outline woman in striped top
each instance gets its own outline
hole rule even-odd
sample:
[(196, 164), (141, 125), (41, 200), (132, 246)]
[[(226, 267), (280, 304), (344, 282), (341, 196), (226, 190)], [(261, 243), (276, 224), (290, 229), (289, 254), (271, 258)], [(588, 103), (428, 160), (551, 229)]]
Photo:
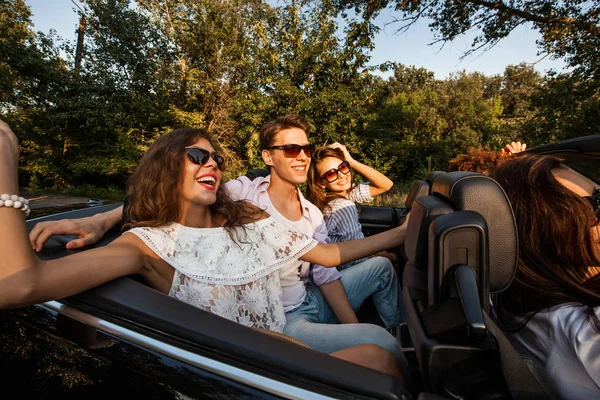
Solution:
[[(364, 237), (358, 215), (358, 211), (355, 203), (371, 202), (374, 197), (390, 190), (393, 185), (392, 181), (380, 172), (354, 159), (343, 144), (337, 143), (317, 149), (312, 156), (312, 162), (308, 175), (308, 199), (323, 212), (328, 234), (332, 242), (341, 242)], [(369, 180), (357, 185), (352, 185), (353, 169)], [(341, 265), (337, 268), (342, 270), (365, 260), (363, 259)], [(388, 252), (377, 253), (376, 256), (384, 256), (394, 261), (395, 255)]]

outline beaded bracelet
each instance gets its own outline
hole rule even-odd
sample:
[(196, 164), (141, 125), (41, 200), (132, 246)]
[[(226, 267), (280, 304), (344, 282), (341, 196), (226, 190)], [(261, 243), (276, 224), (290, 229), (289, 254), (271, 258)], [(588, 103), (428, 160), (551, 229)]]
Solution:
[(28, 205), (30, 201), (26, 199), (17, 195), (1, 194), (0, 197), (0, 207), (11, 207), (17, 209), (19, 209), (24, 212), (27, 217), (31, 213)]

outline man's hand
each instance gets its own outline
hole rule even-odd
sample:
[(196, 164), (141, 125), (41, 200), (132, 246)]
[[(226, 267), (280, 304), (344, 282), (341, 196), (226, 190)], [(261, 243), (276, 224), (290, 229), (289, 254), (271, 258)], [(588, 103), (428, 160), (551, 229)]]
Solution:
[(33, 249), (37, 252), (42, 250), (45, 242), (53, 235), (75, 235), (79, 237), (65, 244), (67, 249), (74, 249), (89, 245), (94, 243), (101, 239), (106, 232), (102, 224), (95, 220), (93, 216), (79, 219), (66, 219), (62, 220), (41, 222), (35, 225), (29, 236), (30, 242)]
[(391, 252), (387, 251), (383, 251), (373, 255), (372, 257), (383, 257), (388, 258), (393, 264), (397, 259), (397, 258), (395, 254)]
[(503, 149), (501, 150), (503, 153), (516, 154), (525, 151), (527, 146), (525, 143), (521, 143), (520, 141), (516, 142), (512, 142), (509, 144), (505, 145)]

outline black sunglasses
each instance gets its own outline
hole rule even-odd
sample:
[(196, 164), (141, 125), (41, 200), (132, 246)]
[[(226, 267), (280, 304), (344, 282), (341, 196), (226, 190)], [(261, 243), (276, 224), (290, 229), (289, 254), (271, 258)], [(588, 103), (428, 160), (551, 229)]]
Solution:
[(343, 173), (341, 174), (347, 175), (350, 171), (350, 166), (348, 161), (344, 161), (336, 168), (330, 169), (320, 176), (319, 180), (325, 180), (330, 183), (331, 183), (335, 182), (338, 178), (339, 176), (338, 172)]
[(286, 145), (272, 146), (266, 149), (269, 150), (283, 150), (285, 158), (294, 158), (298, 156), (303, 150), (307, 158), (311, 156), (315, 149), (315, 145), (313, 144), (302, 145), (294, 144), (284, 144)]
[(197, 165), (201, 166), (206, 164), (209, 160), (211, 158), (216, 162), (217, 166), (220, 170), (223, 170), (224, 164), (224, 158), (215, 152), (211, 152), (205, 149), (199, 147), (193, 146), (189, 146), (185, 148), (188, 157), (191, 162)]
[(592, 205), (594, 212), (594, 213), (596, 220), (592, 225), (593, 226), (600, 224), (600, 189), (595, 189), (592, 195), (590, 196), (584, 196), (584, 198), (588, 200)]

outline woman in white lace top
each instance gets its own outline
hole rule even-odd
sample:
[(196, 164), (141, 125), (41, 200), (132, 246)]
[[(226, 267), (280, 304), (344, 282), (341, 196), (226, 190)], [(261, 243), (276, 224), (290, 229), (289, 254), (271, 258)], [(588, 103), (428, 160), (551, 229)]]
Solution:
[[(11, 202), (0, 203), (0, 252), (3, 256), (0, 262), (0, 308), (18, 307), (70, 296), (125, 275), (140, 274), (151, 287), (203, 309), (251, 327), (262, 327), (281, 332), (285, 320), (281, 300), (280, 276), (297, 267), (299, 259), (332, 267), (396, 245), (404, 240), (404, 229), (396, 229), (358, 243), (322, 244), (305, 235), (294, 232), (277, 223), (262, 211), (249, 203), (230, 201), (221, 189), (223, 159), (216, 153), (209, 138), (202, 129), (178, 129), (157, 139), (144, 156), (128, 183), (131, 219), (130, 230), (105, 247), (93, 249), (55, 260), (43, 261), (36, 256), (29, 243), (23, 213)], [(17, 194), (18, 141), (8, 125), (0, 120), (0, 194)], [(368, 345), (358, 351), (340, 351), (336, 356), (399, 376), (399, 369), (392, 356), (383, 349)]]

